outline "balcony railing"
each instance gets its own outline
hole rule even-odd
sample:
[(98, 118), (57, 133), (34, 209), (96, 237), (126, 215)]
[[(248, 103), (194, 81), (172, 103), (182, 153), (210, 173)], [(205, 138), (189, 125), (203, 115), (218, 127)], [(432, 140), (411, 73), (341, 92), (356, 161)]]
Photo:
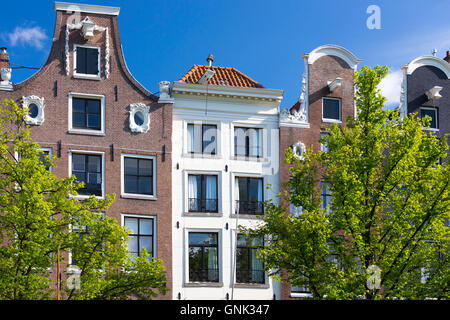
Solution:
[(236, 213), (242, 214), (255, 215), (259, 215), (264, 214), (264, 202), (260, 201), (250, 201), (236, 200)]
[(263, 270), (236, 270), (236, 282), (239, 283), (253, 283), (264, 284), (265, 282), (265, 274)]
[(219, 282), (219, 269), (189, 269), (189, 281), (194, 282), (192, 281), (209, 282)]
[(218, 203), (217, 199), (207, 199), (189, 198), (189, 212), (213, 212), (217, 213), (218, 211)]

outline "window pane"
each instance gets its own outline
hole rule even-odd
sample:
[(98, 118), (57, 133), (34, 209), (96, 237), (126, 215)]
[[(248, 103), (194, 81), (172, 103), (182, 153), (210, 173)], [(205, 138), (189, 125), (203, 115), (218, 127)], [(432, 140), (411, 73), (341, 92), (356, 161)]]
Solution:
[(86, 128), (86, 115), (83, 113), (74, 112), (72, 118), (72, 125), (73, 127), (77, 127)]
[(189, 268), (198, 270), (202, 269), (202, 251), (200, 247), (190, 247), (189, 250)]
[(88, 173), (88, 183), (94, 185), (99, 184), (97, 185), (101, 185), (101, 174), (99, 173)]
[(247, 141), (247, 133), (245, 129), (236, 127), (234, 129), (234, 137), (235, 151), (235, 155), (246, 155), (248, 150), (247, 151), (248, 146)]
[(245, 178), (236, 178), (238, 179), (239, 189), (239, 200), (242, 201), (249, 201), (248, 196), (247, 179)]
[(88, 156), (88, 171), (91, 172), (101, 172), (101, 157), (99, 156)]
[(86, 73), (89, 74), (98, 74), (98, 49), (94, 49), (90, 48), (87, 50), (86, 56), (87, 60), (86, 65), (87, 63), (87, 68)]
[(87, 112), (90, 114), (100, 114), (100, 100), (88, 99), (86, 99), (87, 107)]
[(139, 239), (140, 248), (140, 252), (138, 253), (141, 253), (144, 247), (146, 248), (147, 252), (151, 255), (152, 255), (153, 249), (153, 238), (150, 236), (141, 236)]
[(29, 105), (28, 108), (29, 113), (29, 117), (34, 118), (36, 118), (38, 115), (39, 109), (36, 104), (33, 103)]
[(134, 114), (134, 120), (136, 124), (136, 125), (141, 126), (144, 122), (144, 116), (142, 112), (139, 111)]
[(152, 178), (148, 177), (138, 177), (138, 193), (143, 194), (152, 194)]
[(100, 116), (97, 114), (88, 114), (87, 117), (87, 127), (89, 128), (96, 129), (100, 129)]
[(210, 154), (215, 154), (216, 152), (216, 141), (217, 131), (216, 126), (210, 125), (203, 125), (203, 153)]
[(250, 187), (249, 193), (250, 201), (262, 201), (262, 186), (261, 179), (256, 179), (250, 178), (249, 181), (249, 189)]
[(125, 175), (124, 178), (124, 183), (125, 193), (138, 193), (138, 189), (137, 184), (138, 177), (136, 176), (129, 176)]
[(138, 159), (134, 158), (124, 158), (124, 172), (127, 176), (127, 174), (136, 175), (138, 174)]
[(139, 219), (140, 234), (143, 235), (152, 235), (153, 233), (153, 220), (151, 219)]
[(429, 124), (431, 129), (432, 128), (437, 129), (437, 114), (436, 110), (428, 109), (421, 109), (421, 117), (424, 118), (426, 117), (424, 116), (429, 116), (431, 119)]
[(136, 218), (125, 217), (124, 220), (125, 227), (126, 227), (131, 230), (131, 233), (134, 234), (138, 234), (138, 219)]
[(202, 151), (202, 147), (201, 140), (202, 136), (201, 131), (201, 125), (194, 125), (194, 148), (193, 152), (197, 153), (201, 153)]
[(139, 175), (152, 176), (153, 164), (152, 166), (153, 161), (151, 160), (143, 159), (139, 159)]
[(331, 119), (340, 120), (340, 101), (339, 99), (335, 99), (323, 98), (323, 118), (326, 119)]
[(85, 113), (85, 100), (80, 98), (72, 98), (72, 106), (73, 112), (76, 112)]
[(216, 245), (217, 243), (217, 234), (215, 233), (189, 233), (189, 244), (208, 245), (208, 244), (212, 245)]
[(188, 124), (187, 127), (187, 140), (188, 146), (187, 151), (190, 153), (194, 152), (194, 125), (192, 124)]
[(85, 171), (85, 155), (77, 154), (73, 154), (72, 157), (72, 166), (73, 170), (78, 171)]
[(75, 172), (72, 174), (76, 176), (77, 181), (81, 182), (85, 182), (86, 184), (86, 174), (83, 172)]
[(128, 247), (128, 251), (131, 252), (138, 252), (138, 243), (137, 236), (129, 236)]

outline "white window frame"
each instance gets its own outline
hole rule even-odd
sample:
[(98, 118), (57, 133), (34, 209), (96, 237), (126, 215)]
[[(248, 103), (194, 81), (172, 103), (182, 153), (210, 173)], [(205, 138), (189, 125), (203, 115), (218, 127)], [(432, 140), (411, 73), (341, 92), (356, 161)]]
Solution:
[[(74, 44), (73, 47), (73, 55), (74, 59), (73, 64), (73, 76), (76, 78), (86, 79), (93, 80), (100, 80), (101, 76), (101, 48), (98, 46), (90, 46), (86, 45)], [(90, 74), (78, 73), (77, 70), (77, 51), (78, 47), (90, 49), (97, 49), (98, 51), (98, 70), (97, 74)]]
[(431, 107), (421, 106), (419, 112), (420, 110), (420, 116), (422, 120), (421, 110), (431, 110), (435, 112), (435, 116), (437, 128), (428, 128), (424, 127), (423, 129), (429, 131), (439, 131), (439, 124), (438, 109), (433, 107)]
[[(254, 161), (259, 162), (266, 162), (268, 156), (268, 147), (269, 141), (267, 131), (268, 133), (267, 127), (261, 124), (248, 123), (244, 122), (232, 122), (230, 130), (230, 158), (233, 160)], [(250, 156), (247, 157), (242, 155), (235, 155), (234, 133), (235, 127), (254, 129), (261, 129), (261, 148), (262, 148), (260, 157)]]
[[(262, 194), (264, 201), (271, 198), (266, 194), (266, 188), (265, 188), (267, 181), (267, 179), (265, 175), (261, 174), (245, 173), (237, 172), (232, 172), (230, 176), (231, 180), (231, 186), (232, 192), (231, 197), (232, 201), (231, 210), (231, 217), (235, 217), (238, 215), (236, 212), (237, 207), (236, 206), (236, 178), (257, 178), (262, 179), (263, 183), (262, 188), (264, 189), (262, 190), (263, 194)], [(241, 217), (253, 219), (260, 219), (258, 218), (262, 216), (260, 215), (255, 215), (239, 214), (240, 218)], [(265, 212), (262, 214), (265, 215)]]
[[(122, 153), (121, 156), (121, 197), (124, 198), (138, 199), (147, 200), (157, 200), (157, 162), (157, 156), (148, 155), (132, 154)], [(124, 163), (125, 157), (134, 158), (144, 159), (148, 159), (153, 161), (153, 195), (148, 195), (129, 193), (125, 193), (124, 176)]]
[[(53, 156), (52, 152), (52, 148), (44, 147), (40, 147), (42, 148), (38, 148), (37, 150), (42, 151), (47, 151), (49, 156), (50, 161), (51, 160)], [(51, 173), (52, 171), (52, 165), (50, 164), (49, 168), (48, 169)]]
[[(72, 175), (72, 155), (75, 154), (96, 155), (100, 155), (102, 160), (101, 162), (102, 164), (102, 195), (100, 196), (94, 196), (99, 199), (104, 199), (105, 197), (105, 152), (98, 151), (78, 150), (74, 150), (70, 149), (69, 151), (68, 162), (68, 176), (71, 177)], [(81, 200), (86, 199), (90, 197), (89, 195), (69, 195), (74, 198)]]
[(127, 213), (121, 213), (121, 226), (124, 227), (125, 225), (124, 226), (125, 217), (136, 218), (152, 219), (153, 221), (153, 256), (151, 257), (158, 257), (157, 252), (157, 216), (155, 215), (151, 215)]
[[(341, 98), (333, 97), (322, 97), (322, 120), (323, 122), (336, 123), (342, 123), (342, 100)], [(324, 101), (325, 99), (334, 100), (338, 100), (339, 102), (339, 121), (338, 119), (334, 119), (324, 118)]]
[[(184, 120), (183, 123), (183, 157), (188, 158), (221, 158), (222, 154), (221, 145), (221, 129), (222, 123), (219, 121), (205, 121), (194, 119), (189, 120)], [(188, 124), (201, 125), (207, 125), (216, 126), (216, 154), (198, 153), (189, 153), (188, 150), (189, 141), (188, 140)]]
[[(198, 284), (201, 286), (203, 285), (208, 287), (215, 286), (223, 287), (223, 271), (224, 264), (223, 247), (222, 249), (223, 243), (223, 238), (222, 229), (208, 228), (184, 228), (184, 244), (185, 242), (184, 253), (185, 259), (184, 264), (187, 268), (184, 268), (184, 284)], [(219, 278), (218, 282), (191, 282), (189, 279), (189, 233), (218, 233), (218, 260)]]
[[(185, 190), (183, 199), (184, 203), (184, 214), (191, 215), (200, 215), (204, 216), (213, 215), (223, 215), (222, 196), (222, 171), (216, 171), (194, 170), (186, 170), (183, 172), (184, 184), (184, 190)], [(217, 207), (218, 211), (217, 213), (197, 212), (189, 212), (189, 184), (188, 180), (189, 175), (209, 175), (217, 177)]]
[[(77, 134), (93, 135), (97, 135), (104, 136), (105, 134), (105, 95), (70, 92), (69, 91), (68, 98), (68, 133)], [(101, 125), (101, 129), (99, 130), (73, 128), (72, 123), (73, 117), (72, 110), (73, 112), (72, 101), (73, 98), (77, 98), (94, 99), (100, 100), (101, 115), (100, 117)]]
[[(320, 150), (325, 153), (328, 153), (329, 151), (328, 146), (325, 144), (320, 143)], [(320, 134), (320, 138), (321, 138), (325, 136), (329, 135), (329, 133), (324, 131), (321, 131)]]

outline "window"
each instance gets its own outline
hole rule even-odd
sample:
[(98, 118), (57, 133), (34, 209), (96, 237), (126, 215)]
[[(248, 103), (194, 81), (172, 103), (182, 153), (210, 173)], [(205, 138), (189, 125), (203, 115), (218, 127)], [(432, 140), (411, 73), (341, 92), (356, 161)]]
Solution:
[(295, 217), (296, 216), (298, 216), (302, 214), (303, 212), (303, 207), (301, 206), (295, 206), (294, 204), (290, 203), (290, 214)]
[(211, 175), (188, 175), (188, 190), (189, 196), (188, 200), (189, 206), (189, 212), (218, 212), (218, 198), (217, 200), (218, 189), (217, 176)]
[(40, 148), (42, 149), (38, 149), (39, 153), (38, 155), (39, 157), (40, 163), (44, 165), (47, 169), (47, 170), (52, 171), (51, 162), (51, 156), (52, 156), (50, 148)]
[(100, 135), (104, 135), (105, 131), (104, 116), (105, 118), (105, 97), (102, 95), (75, 93), (69, 93), (69, 133)]
[(32, 95), (30, 96), (23, 97), (23, 107), (27, 112), (27, 114), (24, 118), (25, 122), (30, 125), (41, 125), (44, 121), (44, 109), (45, 107), (44, 102), (44, 98)]
[(86, 196), (94, 195), (97, 196), (103, 196), (103, 177), (102, 164), (103, 160), (101, 155), (72, 153), (72, 162), (71, 166), (72, 170), (71, 174), (76, 176), (77, 181), (84, 183), (84, 187), (77, 191), (79, 195)]
[[(328, 147), (326, 143), (320, 143), (320, 150), (325, 153), (328, 153), (329, 150)], [(321, 132), (320, 134), (320, 138), (326, 139), (329, 134), (328, 132)]]
[(156, 160), (154, 156), (123, 154), (122, 157), (122, 170), (123, 174), (122, 191), (122, 195), (127, 195), (150, 196), (154, 197), (156, 194), (155, 190), (156, 186), (155, 175), (155, 162)]
[(328, 186), (328, 183), (324, 181), (322, 181), (321, 184), (321, 208), (327, 211), (325, 212), (328, 214), (332, 213), (331, 212), (330, 204), (332, 198), (331, 193)]
[(72, 127), (75, 128), (99, 130), (101, 129), (101, 113), (100, 100), (96, 99), (76, 98), (72, 98), (72, 109), (73, 113), (72, 118)]
[[(86, 237), (89, 242), (92, 246), (93, 249), (95, 245), (96, 244), (94, 240), (91, 236), (91, 230), (85, 225), (81, 225), (78, 223), (72, 225), (71, 230), (79, 239), (82, 243), (84, 237)], [(82, 255), (86, 255), (86, 252), (81, 252), (77, 250), (74, 248), (70, 253), (70, 264), (73, 265), (78, 265), (79, 263), (83, 263), (83, 259), (90, 258)], [(94, 213), (98, 215), (103, 219), (107, 216), (106, 215), (103, 211), (103, 213)], [(80, 248), (78, 244), (76, 247)], [(75, 218), (78, 219), (78, 217)], [(91, 237), (91, 239), (88, 238)]]
[(324, 98), (322, 99), (323, 105), (323, 121), (340, 122), (341, 120), (341, 100), (338, 98)]
[(96, 77), (100, 77), (100, 47), (87, 47), (83, 46), (75, 45), (75, 57), (76, 55), (75, 64), (75, 70), (74, 75), (87, 75)]
[(311, 292), (308, 286), (307, 285), (299, 286), (292, 286), (291, 284), (291, 294), (294, 298), (296, 295), (301, 296), (310, 296), (311, 294)]
[(191, 282), (195, 281), (208, 282), (219, 282), (218, 246), (218, 233), (189, 232), (189, 281)]
[(234, 127), (234, 156), (256, 157), (258, 158), (262, 157), (262, 129), (252, 128)]
[(254, 215), (263, 214), (264, 211), (263, 206), (263, 179), (261, 178), (240, 177), (236, 177), (235, 184), (236, 212), (240, 214), (250, 214)]
[(435, 130), (439, 129), (438, 122), (438, 110), (437, 108), (433, 108), (424, 107), (420, 108), (420, 114), (422, 119), (423, 119), (427, 116), (431, 118), (429, 124), (430, 129), (435, 129)]
[(251, 239), (245, 236), (239, 233), (237, 241), (236, 262), (236, 283), (256, 283), (265, 284), (265, 276), (263, 264), (261, 260), (257, 258), (257, 253), (258, 249), (263, 248), (264, 241), (262, 237), (255, 238)]
[(209, 154), (213, 155), (217, 153), (217, 125), (195, 124), (187, 124), (187, 133), (188, 147), (187, 149), (188, 153), (196, 153)]
[(154, 241), (155, 227), (154, 218), (149, 218), (129, 216), (124, 216), (124, 226), (130, 230), (129, 236), (128, 249), (129, 253), (133, 260), (139, 256), (140, 256), (144, 248), (145, 248), (150, 257), (149, 256), (150, 261), (155, 255), (154, 248)]

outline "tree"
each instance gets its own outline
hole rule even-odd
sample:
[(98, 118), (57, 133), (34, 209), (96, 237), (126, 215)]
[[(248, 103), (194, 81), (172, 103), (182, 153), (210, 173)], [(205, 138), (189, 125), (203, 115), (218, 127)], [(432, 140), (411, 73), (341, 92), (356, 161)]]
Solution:
[(125, 299), (131, 296), (145, 299), (166, 293), (166, 273), (161, 260), (157, 258), (150, 259), (146, 252), (133, 261), (127, 252), (128, 234), (127, 230), (119, 225), (116, 220), (103, 214), (114, 200), (115, 195), (107, 195), (104, 200), (93, 197), (85, 200), (77, 200), (74, 196), (84, 183), (77, 182), (74, 176), (59, 180), (48, 168), (56, 165), (53, 158), (43, 156), (38, 149), (39, 145), (31, 141), (29, 130), (23, 120), (26, 112), (12, 101), (4, 100), (0, 113), (0, 299), (54, 299), (56, 290), (51, 275), (56, 269), (57, 258), (63, 266), (65, 253), (70, 253), (74, 264), (62, 269), (61, 299)]
[[(441, 163), (440, 159), (447, 156), (447, 136), (439, 140), (432, 131), (424, 130), (430, 119), (420, 119), (414, 114), (401, 118), (396, 110), (383, 110), (386, 99), (381, 95), (378, 85), (387, 72), (387, 68), (378, 66), (373, 68), (363, 67), (355, 76), (357, 117), (347, 119), (347, 126), (333, 125), (319, 142), (327, 145), (328, 152), (314, 151), (313, 146), (308, 149), (303, 160), (295, 156), (290, 149), (286, 150), (286, 164), (290, 165), (291, 179), (283, 184), (287, 190), (279, 195), (283, 201), (302, 208), (302, 213), (295, 216), (288, 215), (282, 205), (268, 204), (263, 222), (255, 230), (245, 229), (248, 236), (267, 236), (268, 244), (260, 253), (266, 268), (276, 279), (281, 279), (284, 271), (292, 285), (307, 286), (315, 299), (420, 299), (429, 298), (448, 299), (450, 282), (449, 257), (449, 229), (446, 224), (450, 216), (450, 167), (448, 161)], [(326, 186), (332, 195), (329, 207), (322, 208), (321, 189)]]

